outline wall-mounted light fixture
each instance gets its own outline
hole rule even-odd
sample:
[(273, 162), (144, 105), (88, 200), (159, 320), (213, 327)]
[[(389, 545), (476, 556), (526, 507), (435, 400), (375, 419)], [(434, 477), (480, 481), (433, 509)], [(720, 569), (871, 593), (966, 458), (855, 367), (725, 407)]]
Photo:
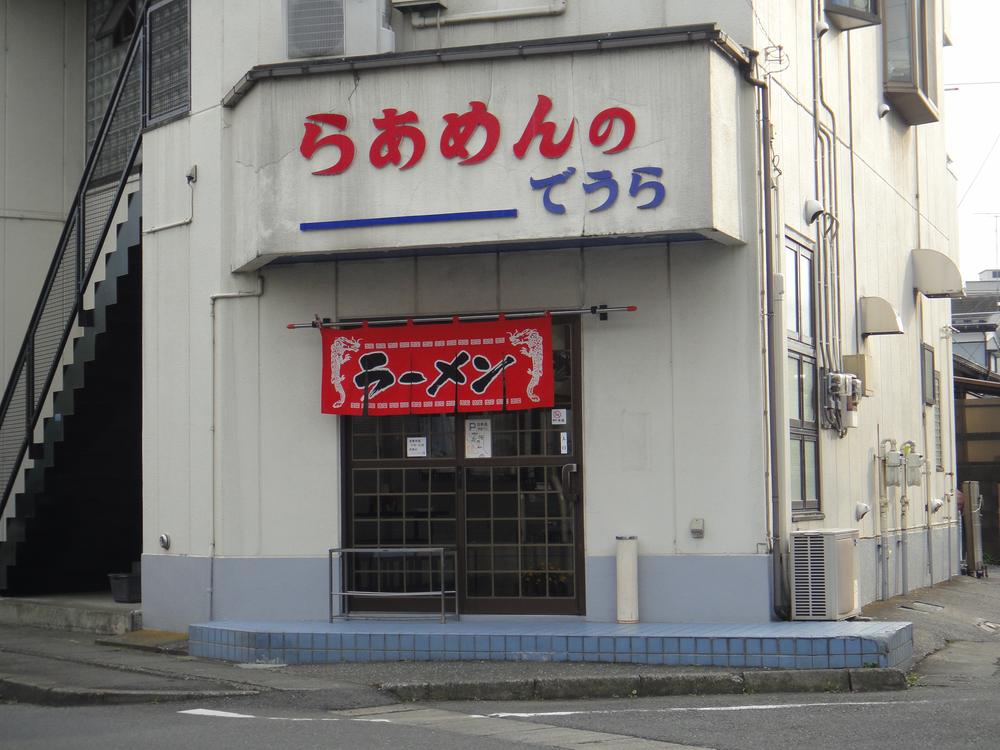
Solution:
[(823, 205), (817, 200), (813, 199), (810, 199), (806, 201), (804, 208), (804, 216), (807, 224), (812, 224), (823, 214), (825, 210)]
[(855, 512), (856, 520), (859, 521), (863, 519), (871, 510), (870, 506), (866, 503), (858, 502), (855, 507)]
[(169, 534), (164, 533), (159, 536), (158, 540), (159, 546), (165, 550), (169, 549), (171, 545), (171, 542)]
[(878, 108), (878, 118), (883, 119), (891, 112), (891, 108), (886, 102), (881, 102)]
[(937, 498), (931, 499), (930, 508), (930, 512), (935, 513), (943, 507), (944, 503), (943, 499)]
[(820, 38), (826, 34), (830, 29), (829, 24), (825, 21), (821, 19), (817, 23), (815, 29), (817, 39)]

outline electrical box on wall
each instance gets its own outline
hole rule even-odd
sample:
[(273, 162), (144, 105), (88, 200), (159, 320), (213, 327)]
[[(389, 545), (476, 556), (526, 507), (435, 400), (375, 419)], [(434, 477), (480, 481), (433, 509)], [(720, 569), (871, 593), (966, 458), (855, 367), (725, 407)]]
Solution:
[(869, 397), (874, 395), (874, 363), (871, 356), (867, 354), (859, 353), (860, 354), (843, 355), (844, 371), (858, 378), (861, 382), (862, 396)]
[(824, 388), (823, 399), (824, 426), (838, 430), (842, 437), (848, 428), (858, 427), (858, 411), (862, 394), (862, 381), (856, 376), (850, 373), (840, 372), (826, 372), (823, 381)]

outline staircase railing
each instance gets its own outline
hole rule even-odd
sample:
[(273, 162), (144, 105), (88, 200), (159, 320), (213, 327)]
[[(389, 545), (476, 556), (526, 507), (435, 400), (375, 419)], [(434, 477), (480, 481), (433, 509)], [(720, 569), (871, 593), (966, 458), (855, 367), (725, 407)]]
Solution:
[(106, 111), (87, 160), (84, 171), (0, 404), (0, 517), (4, 512), (43, 409), (77, 316), (83, 314), (82, 299), (100, 257), (100, 250), (113, 224), (115, 211), (138, 157), (147, 108), (144, 56), (146, 0), (141, 5), (137, 23)]

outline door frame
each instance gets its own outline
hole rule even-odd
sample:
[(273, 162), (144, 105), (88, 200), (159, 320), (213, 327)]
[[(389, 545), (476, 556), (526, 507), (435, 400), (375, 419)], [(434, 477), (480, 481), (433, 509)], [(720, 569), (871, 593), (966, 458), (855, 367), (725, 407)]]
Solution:
[[(586, 615), (586, 558), (584, 516), (585, 500), (584, 492), (583, 431), (582, 325), (579, 315), (568, 320), (572, 375), (571, 422), (572, 453), (568, 454), (467, 459), (465, 455), (465, 413), (457, 413), (455, 421), (455, 454), (454, 458), (398, 459), (382, 459), (372, 462), (371, 468), (454, 468), (456, 472), (456, 494), (455, 577), (460, 613), (468, 614)], [(575, 596), (563, 598), (533, 597), (468, 597), (466, 578), (466, 502), (465, 471), (470, 468), (514, 467), (562, 467), (568, 464), (575, 464), (574, 553)], [(352, 479), (354, 467), (350, 416), (339, 418), (341, 474), (341, 544), (345, 547), (354, 547), (354, 529), (351, 508)], [(435, 612), (440, 610), (437, 598), (372, 597), (349, 602), (351, 611), (408, 612)]]

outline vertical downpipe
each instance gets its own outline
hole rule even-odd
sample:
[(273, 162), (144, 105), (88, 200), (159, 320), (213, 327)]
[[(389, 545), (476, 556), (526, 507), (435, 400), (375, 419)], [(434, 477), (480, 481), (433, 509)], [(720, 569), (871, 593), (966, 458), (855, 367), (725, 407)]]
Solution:
[(879, 445), (880, 451), (878, 458), (879, 470), (879, 511), (882, 579), (881, 592), (881, 599), (886, 601), (889, 597), (888, 578), (889, 571), (888, 520), (889, 503), (886, 470), (886, 445), (895, 451), (896, 441), (892, 439), (881, 440)]
[(209, 594), (209, 621), (214, 620), (215, 563), (217, 539), (217, 524), (216, 520), (218, 500), (217, 476), (218, 450), (217, 427), (217, 385), (216, 348), (217, 344), (216, 321), (216, 301), (222, 299), (231, 299), (262, 296), (264, 289), (263, 277), (257, 276), (257, 291), (219, 292), (209, 295), (210, 309), (211, 343), (210, 360), (210, 391), (211, 477), (211, 516), (209, 558), (210, 570), (208, 596)]
[(902, 558), (901, 562), (902, 576), (902, 593), (909, 592), (908, 579), (908, 517), (909, 505), (907, 471), (907, 459), (910, 454), (915, 452), (916, 446), (913, 441), (908, 440), (902, 444), (901, 449), (903, 453), (901, 484), (900, 512), (901, 524), (900, 532), (901, 536), (901, 550)]
[(775, 318), (782, 316), (775, 303), (775, 273), (774, 202), (772, 192), (775, 188), (772, 182), (771, 124), (769, 100), (769, 88), (767, 82), (754, 76), (752, 66), (757, 57), (754, 52), (752, 64), (744, 69), (744, 79), (758, 90), (760, 105), (760, 155), (761, 161), (759, 187), (762, 196), (763, 230), (763, 247), (766, 297), (763, 301), (763, 312), (766, 318), (765, 359), (765, 372), (767, 407), (768, 457), (765, 469), (770, 479), (765, 485), (765, 514), (770, 514), (770, 549), (772, 560), (772, 611), (778, 619), (789, 619), (790, 608), (782, 549), (786, 525), (783, 498), (784, 477), (783, 462), (780, 458), (781, 437), (784, 433), (778, 419), (778, 366), (775, 360), (777, 347)]

